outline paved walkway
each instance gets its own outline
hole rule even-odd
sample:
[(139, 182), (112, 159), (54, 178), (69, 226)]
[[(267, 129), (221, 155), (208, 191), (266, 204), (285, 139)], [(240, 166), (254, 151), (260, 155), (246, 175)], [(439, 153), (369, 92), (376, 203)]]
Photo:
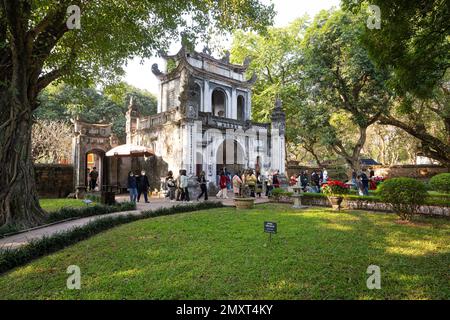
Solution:
[[(137, 210), (132, 211), (118, 212), (107, 214), (77, 219), (50, 225), (45, 227), (39, 228), (21, 233), (4, 238), (0, 238), (0, 249), (10, 249), (19, 247), (27, 244), (32, 240), (43, 238), (45, 236), (50, 236), (60, 232), (68, 231), (76, 227), (82, 226), (101, 218), (118, 216), (131, 214), (138, 215), (142, 211), (151, 210), (155, 210), (160, 208), (171, 207), (175, 205), (184, 205), (180, 202), (171, 202), (165, 199), (151, 198), (149, 203), (142, 203), (144, 202), (137, 203)], [(116, 200), (120, 202), (129, 200), (128, 195), (116, 195)], [(233, 199), (230, 198), (222, 200), (223, 204), (227, 206), (234, 206)], [(263, 203), (268, 202), (268, 198), (263, 198), (259, 199), (256, 199), (255, 203)], [(209, 200), (218, 201), (214, 196)], [(197, 201), (193, 201), (192, 204), (198, 203)]]

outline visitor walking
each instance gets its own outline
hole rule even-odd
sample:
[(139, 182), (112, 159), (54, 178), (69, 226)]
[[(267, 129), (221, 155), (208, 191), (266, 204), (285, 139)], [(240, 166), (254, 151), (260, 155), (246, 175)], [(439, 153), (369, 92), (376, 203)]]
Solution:
[(176, 201), (180, 201), (181, 200), (182, 190), (180, 185), (181, 183), (182, 170), (179, 170), (179, 174), (175, 181), (176, 185)]
[(261, 198), (262, 188), (263, 184), (262, 183), (262, 177), (260, 173), (258, 171), (256, 174), (256, 188), (255, 192), (258, 197)]
[(168, 196), (172, 203), (173, 202), (175, 201), (176, 183), (175, 180), (173, 176), (173, 172), (171, 171), (169, 171), (167, 176), (166, 179), (166, 185), (168, 189)]
[(186, 170), (182, 170), (181, 172), (180, 181), (181, 197), (181, 201), (183, 201), (190, 202), (190, 198), (188, 188), (188, 178), (186, 175)]
[(271, 196), (273, 187), (273, 177), (271, 172), (268, 172), (266, 183), (266, 197), (267, 197)]
[(240, 177), (240, 173), (239, 171), (233, 176), (232, 180), (233, 190), (235, 196), (237, 197), (241, 195), (241, 191), (242, 185), (243, 183), (241, 178)]
[(366, 169), (363, 169), (361, 175), (361, 180), (364, 188), (363, 191), (363, 195), (367, 196), (368, 194), (369, 196), (369, 179), (366, 173)]
[(272, 178), (273, 188), (279, 188), (280, 186), (279, 172), (280, 171), (276, 170), (275, 171)]
[(217, 194), (216, 197), (219, 198), (228, 199), (227, 192), (227, 178), (225, 174), (225, 172), (221, 172), (219, 180), (219, 186), (220, 190)]
[(89, 174), (90, 181), (89, 182), (89, 190), (94, 192), (97, 185), (97, 181), (99, 174), (95, 167), (93, 167)]
[(146, 177), (146, 172), (143, 170), (142, 170), (140, 175), (137, 180), (137, 189), (138, 193), (137, 198), (137, 202), (141, 201), (140, 200), (141, 194), (145, 195), (144, 196), (145, 203), (149, 203), (148, 198), (148, 193), (150, 185), (149, 182), (147, 175)]
[(359, 174), (356, 176), (355, 185), (357, 189), (359, 195), (362, 196), (364, 195), (364, 185), (362, 181), (362, 177), (361, 174)]
[(352, 170), (352, 175), (351, 179), (352, 183), (352, 187), (356, 190), (358, 190), (357, 181), (357, 174), (355, 170)]
[(303, 171), (301, 174), (300, 179), (301, 187), (304, 193), (305, 192), (307, 191), (307, 187), (309, 182), (309, 179), (307, 171)]
[(203, 171), (202, 170), (199, 176), (198, 175), (197, 181), (199, 182), (201, 191), (200, 195), (197, 198), (197, 202), (204, 194), (204, 200), (207, 201), (208, 199), (207, 185), (207, 181), (205, 177), (205, 172)]
[(248, 173), (245, 179), (245, 181), (246, 185), (249, 187), (251, 197), (255, 197), (255, 192), (257, 180), (255, 175), (253, 172), (253, 170), (248, 170)]
[(327, 183), (328, 179), (328, 173), (325, 167), (323, 170), (323, 183)]
[(128, 175), (127, 188), (129, 192), (130, 196), (130, 201), (132, 202), (136, 202), (137, 194), (137, 183), (136, 178), (133, 172), (131, 170)]
[(311, 175), (311, 186), (313, 190), (313, 192), (318, 193), (320, 192), (319, 183), (320, 185), (320, 178), (318, 173), (314, 170)]

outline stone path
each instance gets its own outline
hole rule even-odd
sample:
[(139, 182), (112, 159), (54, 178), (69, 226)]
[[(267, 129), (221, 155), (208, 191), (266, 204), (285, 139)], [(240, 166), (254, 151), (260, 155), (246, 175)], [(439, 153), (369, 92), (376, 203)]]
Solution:
[[(131, 214), (138, 215), (141, 211), (154, 210), (161, 208), (170, 207), (181, 204), (180, 202), (171, 202), (165, 199), (152, 198), (149, 203), (143, 203), (143, 202), (137, 203), (137, 210), (132, 211), (118, 212), (107, 214), (83, 218), (68, 221), (54, 224), (45, 227), (39, 228), (3, 238), (0, 238), (0, 249), (13, 249), (28, 244), (30, 241), (53, 235), (59, 232), (67, 231), (77, 227), (85, 225), (93, 221), (107, 217), (112, 217)], [(234, 206), (232, 198), (222, 200), (223, 204), (227, 206)], [(119, 195), (115, 199), (120, 202), (129, 200), (127, 195)], [(263, 198), (259, 199), (256, 199), (255, 203), (263, 203), (268, 202), (268, 198)], [(214, 196), (209, 200), (218, 201)], [(192, 204), (198, 203), (196, 200)]]

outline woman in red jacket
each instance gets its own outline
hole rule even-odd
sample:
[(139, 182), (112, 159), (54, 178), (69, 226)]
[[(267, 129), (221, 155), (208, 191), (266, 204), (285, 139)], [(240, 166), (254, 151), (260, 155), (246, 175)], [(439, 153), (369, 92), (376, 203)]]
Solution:
[(228, 199), (227, 192), (227, 184), (228, 180), (227, 177), (223, 171), (220, 176), (219, 183), (220, 190), (216, 196), (218, 198), (223, 197), (221, 198)]

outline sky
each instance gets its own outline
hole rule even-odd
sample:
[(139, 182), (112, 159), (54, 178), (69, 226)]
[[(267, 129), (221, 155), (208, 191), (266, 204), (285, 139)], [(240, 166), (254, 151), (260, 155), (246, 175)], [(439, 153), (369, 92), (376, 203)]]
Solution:
[[(340, 0), (260, 0), (264, 3), (274, 2), (276, 14), (274, 26), (281, 27), (288, 25), (293, 20), (306, 14), (310, 15), (312, 17), (323, 9), (328, 9), (334, 6), (339, 7)], [(129, 60), (125, 68), (126, 74), (123, 80), (132, 85), (141, 89), (145, 89), (158, 96), (158, 81), (151, 71), (151, 67), (153, 63), (158, 63), (162, 70), (163, 60), (159, 58), (145, 59), (142, 64), (140, 58), (136, 58), (132, 60)], [(171, 54), (176, 53), (180, 46), (180, 43), (173, 43), (169, 52)]]

